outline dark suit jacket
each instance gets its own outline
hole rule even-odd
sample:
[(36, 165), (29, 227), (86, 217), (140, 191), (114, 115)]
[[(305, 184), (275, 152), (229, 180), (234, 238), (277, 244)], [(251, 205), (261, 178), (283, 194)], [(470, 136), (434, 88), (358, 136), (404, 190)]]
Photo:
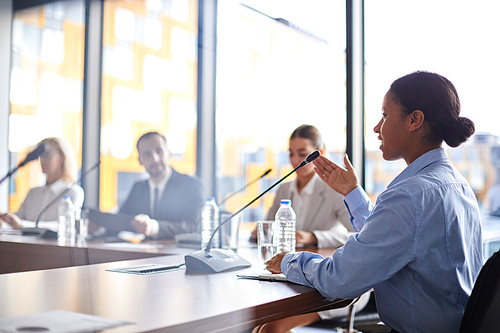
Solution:
[[(159, 230), (158, 237), (170, 239), (176, 234), (198, 232), (200, 229), (200, 224), (201, 210), (204, 203), (202, 184), (198, 179), (178, 172), (172, 168), (172, 173), (167, 183), (160, 200), (160, 207), (154, 218), (159, 222)], [(134, 215), (141, 214), (145, 214), (151, 217), (150, 200), (151, 200), (148, 180), (144, 180), (135, 183), (128, 197), (122, 206), (119, 212)]]

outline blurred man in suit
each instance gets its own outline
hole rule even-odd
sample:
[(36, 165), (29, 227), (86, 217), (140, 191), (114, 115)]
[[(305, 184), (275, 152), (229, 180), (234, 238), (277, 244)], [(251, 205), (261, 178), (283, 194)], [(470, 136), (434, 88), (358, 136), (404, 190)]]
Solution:
[(139, 163), (144, 166), (149, 175), (149, 179), (136, 182), (119, 212), (134, 215), (131, 224), (136, 232), (144, 234), (149, 237), (169, 239), (174, 238), (174, 234), (198, 232), (200, 223), (201, 210), (204, 203), (202, 185), (198, 179), (178, 172), (168, 164), (170, 155), (165, 136), (157, 132), (147, 132), (137, 140), (137, 146)]

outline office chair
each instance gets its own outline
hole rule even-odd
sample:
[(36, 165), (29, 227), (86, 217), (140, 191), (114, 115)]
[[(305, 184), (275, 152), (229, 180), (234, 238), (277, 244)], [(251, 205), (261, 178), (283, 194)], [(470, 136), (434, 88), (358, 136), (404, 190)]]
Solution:
[(459, 332), (462, 333), (477, 333), (500, 332), (500, 251), (496, 251), (487, 261), (481, 270), (472, 291), (464, 312)]
[(355, 332), (358, 330), (364, 332), (380, 332), (386, 330), (387, 326), (383, 325), (377, 311), (375, 299), (372, 292), (368, 302), (360, 312), (356, 312), (356, 303), (351, 304), (349, 307), (349, 312), (347, 316), (323, 320), (317, 322), (310, 325), (311, 327), (325, 329), (331, 331), (331, 330), (342, 331), (345, 333), (350, 332), (350, 333)]

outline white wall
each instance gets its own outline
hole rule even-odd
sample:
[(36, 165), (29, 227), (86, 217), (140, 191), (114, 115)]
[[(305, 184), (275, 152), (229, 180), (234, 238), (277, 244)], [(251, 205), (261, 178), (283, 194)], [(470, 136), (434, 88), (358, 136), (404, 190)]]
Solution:
[[(9, 104), (10, 67), (11, 51), (12, 10), (13, 0), (0, 0), (0, 177), (3, 178), (8, 172), (8, 164), (9, 160), (8, 151), (8, 134)], [(5, 181), (0, 187), (0, 212), (8, 210), (8, 181)]]

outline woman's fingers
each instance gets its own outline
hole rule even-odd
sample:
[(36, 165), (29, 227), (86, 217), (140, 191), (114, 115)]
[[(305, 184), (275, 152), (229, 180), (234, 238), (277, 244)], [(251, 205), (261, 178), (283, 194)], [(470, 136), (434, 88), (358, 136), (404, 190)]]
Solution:
[(354, 169), (349, 159), (347, 154), (345, 155), (344, 156), (344, 163), (347, 169), (348, 170), (352, 170)]
[(339, 166), (325, 157), (323, 156), (318, 157), (313, 163), (322, 173), (329, 174), (333, 172), (337, 169), (339, 168)]

